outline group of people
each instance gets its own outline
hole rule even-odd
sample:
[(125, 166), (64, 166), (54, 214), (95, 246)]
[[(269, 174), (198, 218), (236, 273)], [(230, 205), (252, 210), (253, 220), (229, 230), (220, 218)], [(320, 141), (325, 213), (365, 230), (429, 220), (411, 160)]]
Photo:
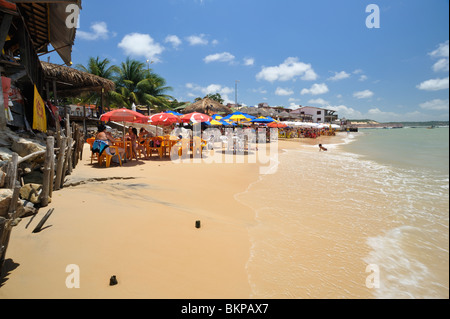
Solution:
[[(144, 128), (140, 128), (139, 133), (135, 127), (130, 126), (125, 136), (125, 141), (131, 141), (131, 158), (137, 159), (138, 150), (142, 152), (146, 155), (147, 150), (145, 146), (146, 139), (155, 136)], [(125, 148), (119, 147), (119, 154), (115, 154), (115, 150), (107, 146), (115, 145), (116, 141), (111, 132), (107, 130), (107, 126), (101, 123), (98, 127), (98, 131), (96, 135), (96, 141), (100, 141), (103, 142), (104, 148), (108, 155), (112, 156), (117, 155), (124, 159), (126, 154)]]

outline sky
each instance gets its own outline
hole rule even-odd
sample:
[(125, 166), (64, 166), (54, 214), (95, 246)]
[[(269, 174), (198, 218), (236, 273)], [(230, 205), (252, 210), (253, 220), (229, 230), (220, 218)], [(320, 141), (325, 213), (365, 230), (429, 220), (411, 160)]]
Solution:
[[(398, 121), (449, 121), (449, 0), (443, 0), (263, 0), (140, 0), (116, 1), (83, 0), (72, 57), (73, 65), (81, 64), (86, 65), (90, 57), (106, 58), (118, 66), (129, 57), (142, 62), (164, 78), (173, 90), (167, 93), (180, 101), (192, 102), (198, 97), (218, 93), (229, 103), (237, 102), (249, 107), (263, 103), (295, 109), (301, 106), (313, 106), (336, 110), (340, 118), (357, 119), (373, 119), (381, 122)], [(50, 55), (51, 62), (63, 64), (56, 55)]]

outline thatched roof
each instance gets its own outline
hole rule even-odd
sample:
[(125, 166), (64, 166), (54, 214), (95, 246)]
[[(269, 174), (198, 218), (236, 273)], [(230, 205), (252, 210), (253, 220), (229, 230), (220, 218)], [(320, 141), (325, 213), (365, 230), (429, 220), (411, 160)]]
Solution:
[(73, 68), (49, 63), (41, 61), (45, 80), (51, 82), (55, 79), (57, 86), (57, 94), (60, 96), (73, 96), (78, 95), (83, 92), (87, 92), (92, 91), (101, 92), (102, 88), (103, 88), (105, 92), (114, 90), (115, 86), (114, 82)]
[(206, 98), (189, 105), (183, 111), (183, 113), (187, 114), (195, 112), (203, 113), (205, 114), (210, 113), (214, 114), (219, 113), (223, 113), (228, 114), (232, 113), (232, 111), (229, 107), (225, 106), (214, 100), (207, 98)]
[(258, 109), (254, 107), (244, 107), (239, 110), (239, 111), (243, 113), (249, 114), (250, 115), (255, 116), (259, 115)]
[(76, 28), (71, 28), (67, 26), (68, 13), (67, 8), (69, 3), (74, 4), (81, 8), (81, 0), (73, 0), (69, 1), (10, 1), (17, 2), (17, 10), (21, 15), (32, 40), (34, 48), (38, 54), (43, 53), (49, 53), (48, 46), (51, 45), (59, 55), (66, 65), (70, 65), (72, 60), (72, 48), (76, 34)]
[(291, 118), (291, 116), (288, 112), (284, 111), (276, 115), (280, 118), (287, 119)]

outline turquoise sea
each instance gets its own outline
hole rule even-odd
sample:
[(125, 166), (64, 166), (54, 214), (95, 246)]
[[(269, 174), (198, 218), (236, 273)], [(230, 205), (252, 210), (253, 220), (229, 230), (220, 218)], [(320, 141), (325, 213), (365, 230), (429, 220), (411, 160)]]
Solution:
[(383, 265), (385, 282), (379, 290), (375, 290), (375, 296), (382, 298), (449, 298), (449, 228), (449, 127), (441, 127), (430, 129), (426, 127), (412, 128), (406, 127), (402, 129), (363, 129), (353, 142), (342, 146), (342, 150), (360, 155), (362, 159), (375, 162), (388, 170), (379, 174), (380, 191), (389, 192), (387, 199), (391, 201), (393, 206), (388, 215), (397, 221), (396, 226), (385, 230), (383, 234), (368, 239), (368, 243), (372, 250), (367, 258), (368, 262)]
[(236, 196), (238, 200), (254, 210), (256, 224), (248, 228), (252, 245), (251, 256), (246, 266), (254, 298), (380, 298), (385, 299), (408, 298), (449, 298), (449, 127), (439, 127), (434, 129), (405, 127), (401, 129), (363, 129), (356, 133), (341, 133), (342, 137), (336, 144), (326, 145), (328, 152), (319, 152), (316, 145), (302, 145), (279, 154), (279, 164), (276, 174), (263, 176), (245, 192)]

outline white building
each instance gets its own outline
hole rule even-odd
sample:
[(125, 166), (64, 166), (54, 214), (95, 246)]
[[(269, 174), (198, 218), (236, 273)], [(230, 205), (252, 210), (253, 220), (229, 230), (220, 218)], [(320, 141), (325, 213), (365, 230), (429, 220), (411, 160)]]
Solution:
[(334, 113), (337, 111), (320, 108), (307, 106), (305, 106), (297, 109), (291, 112), (291, 114), (298, 114), (302, 117), (307, 117), (311, 118), (312, 116), (312, 122), (315, 123), (330, 123), (338, 119), (338, 115)]

